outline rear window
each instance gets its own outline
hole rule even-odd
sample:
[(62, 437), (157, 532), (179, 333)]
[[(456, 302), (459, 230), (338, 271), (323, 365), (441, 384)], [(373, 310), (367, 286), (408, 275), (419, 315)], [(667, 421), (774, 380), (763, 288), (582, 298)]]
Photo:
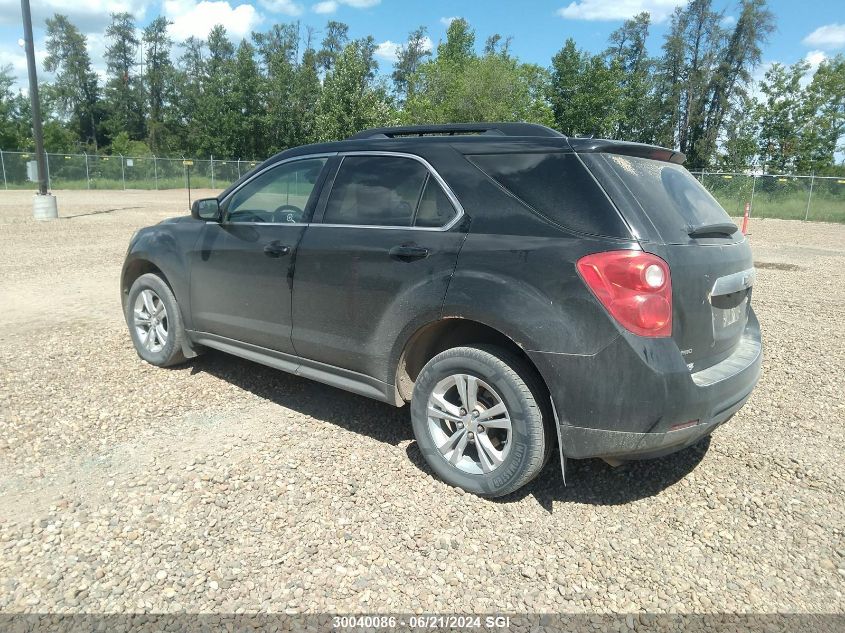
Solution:
[[(602, 170), (602, 165), (616, 176), (637, 201), (663, 238), (669, 241), (688, 241), (690, 229), (731, 223), (731, 219), (713, 196), (681, 165), (651, 159), (611, 154), (584, 156), (589, 166)], [(617, 201), (617, 205), (626, 208)]]
[(530, 208), (547, 219), (561, 226), (583, 233), (616, 237), (630, 237), (630, 232), (607, 197), (573, 153), (508, 153), (500, 154), (470, 155), (466, 157), (485, 173)]

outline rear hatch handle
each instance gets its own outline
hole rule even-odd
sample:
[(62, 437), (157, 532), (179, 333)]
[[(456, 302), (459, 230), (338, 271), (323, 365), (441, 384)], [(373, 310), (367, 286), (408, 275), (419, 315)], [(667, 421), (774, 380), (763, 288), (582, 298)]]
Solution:
[(694, 238), (705, 237), (716, 235), (732, 236), (739, 228), (732, 222), (726, 222), (724, 223), (710, 223), (695, 225), (689, 225), (687, 231), (689, 236)]

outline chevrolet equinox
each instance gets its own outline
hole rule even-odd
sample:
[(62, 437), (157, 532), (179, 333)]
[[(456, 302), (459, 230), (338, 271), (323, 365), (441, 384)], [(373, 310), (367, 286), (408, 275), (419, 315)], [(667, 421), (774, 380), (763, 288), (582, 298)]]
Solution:
[(533, 480), (558, 446), (560, 459), (598, 457), (619, 461), (657, 457), (685, 448), (710, 433), (743, 406), (759, 378), (762, 358), (760, 328), (750, 304), (755, 275), (749, 243), (719, 204), (683, 166), (683, 154), (655, 146), (616, 141), (566, 137), (544, 126), (516, 122), (398, 127), (366, 130), (344, 141), (292, 148), (267, 160), (216, 197), (195, 201), (190, 213), (138, 231), (130, 241), (121, 280), (123, 306), (133, 343), (142, 359), (156, 366), (174, 365), (209, 347), (395, 405), (409, 404), (416, 443), (433, 471), (447, 483), (487, 497), (506, 495)]

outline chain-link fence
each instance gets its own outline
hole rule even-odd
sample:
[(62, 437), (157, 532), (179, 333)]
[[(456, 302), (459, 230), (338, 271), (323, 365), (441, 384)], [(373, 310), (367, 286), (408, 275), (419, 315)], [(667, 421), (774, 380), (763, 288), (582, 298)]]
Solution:
[(845, 223), (845, 177), (825, 177), (813, 175), (756, 175), (732, 172), (704, 172), (692, 172), (732, 216), (743, 216), (746, 203), (750, 205), (750, 216), (760, 218), (797, 219)]
[[(212, 159), (108, 156), (88, 154), (63, 154), (47, 153), (48, 185), (50, 189), (184, 189), (190, 184), (191, 188), (222, 189), (256, 166), (257, 162), (237, 159)], [(813, 220), (845, 223), (845, 178), (808, 175), (754, 175), (745, 172), (692, 172), (732, 216), (743, 216), (745, 203), (749, 203), (751, 217)], [(35, 153), (0, 150), (0, 165), (5, 189), (28, 189), (34, 187)]]
[[(166, 158), (152, 156), (132, 157), (119, 155), (69, 154), (46, 153), (48, 189), (185, 189), (190, 181), (191, 188), (223, 189), (257, 165), (257, 161), (220, 159)], [(34, 186), (36, 157), (34, 153), (0, 150), (0, 162), (4, 189), (28, 189)]]

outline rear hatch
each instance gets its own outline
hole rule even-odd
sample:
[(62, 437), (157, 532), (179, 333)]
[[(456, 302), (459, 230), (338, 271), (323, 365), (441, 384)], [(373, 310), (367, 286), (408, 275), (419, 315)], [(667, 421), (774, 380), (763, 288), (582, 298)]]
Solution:
[(727, 358), (740, 343), (748, 318), (754, 275), (752, 254), (748, 242), (721, 206), (685, 168), (675, 163), (646, 157), (594, 151), (579, 154), (621, 212), (644, 251), (660, 256), (669, 264), (673, 291), (673, 337), (691, 372), (702, 370)]

